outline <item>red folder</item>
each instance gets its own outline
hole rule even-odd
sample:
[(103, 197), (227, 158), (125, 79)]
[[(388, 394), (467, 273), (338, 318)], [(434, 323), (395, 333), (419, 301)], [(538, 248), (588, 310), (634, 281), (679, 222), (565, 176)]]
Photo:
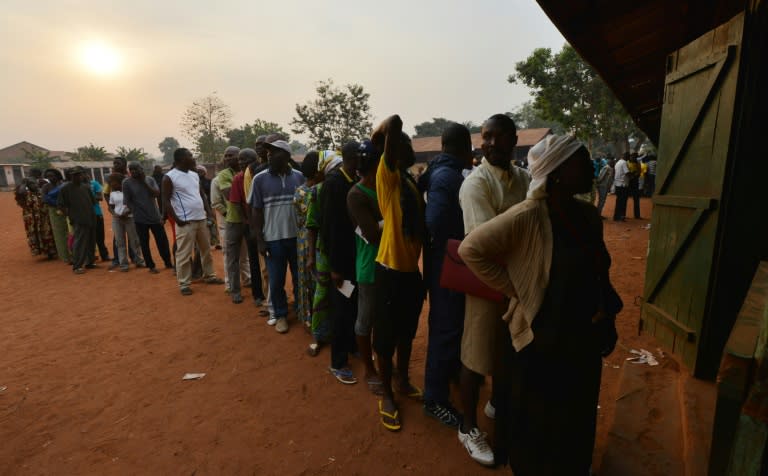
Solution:
[(445, 255), (440, 278), (440, 287), (485, 299), (498, 302), (502, 302), (505, 298), (504, 294), (488, 286), (483, 282), (468, 268), (459, 255), (458, 251), (461, 241), (452, 239), (447, 242)]

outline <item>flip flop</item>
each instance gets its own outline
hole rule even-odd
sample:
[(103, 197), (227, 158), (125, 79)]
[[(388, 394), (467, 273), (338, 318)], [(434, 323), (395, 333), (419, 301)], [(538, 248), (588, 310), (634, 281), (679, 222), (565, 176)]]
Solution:
[(405, 389), (399, 388), (398, 391), (401, 394), (407, 397), (415, 400), (422, 401), (423, 399), (423, 391), (417, 386), (409, 382), (409, 387)]
[(390, 413), (386, 412), (383, 408), (383, 401), (379, 399), (378, 404), (379, 408), (380, 420), (382, 424), (387, 430), (392, 431), (399, 431), (401, 428), (401, 423), (399, 419), (399, 410), (395, 409), (394, 413)]

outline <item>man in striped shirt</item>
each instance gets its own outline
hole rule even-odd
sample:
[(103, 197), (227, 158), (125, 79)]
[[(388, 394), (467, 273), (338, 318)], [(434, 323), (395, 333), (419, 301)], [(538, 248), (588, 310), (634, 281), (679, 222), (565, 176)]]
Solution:
[[(269, 153), (269, 168), (255, 175), (252, 182), (249, 204), (252, 208), (252, 230), (257, 242), (260, 254), (264, 254), (269, 276), (269, 286), (274, 314), (268, 321), (268, 325), (275, 325), (278, 332), (283, 333), (288, 331), (287, 315), (288, 305), (285, 289), (285, 282), (287, 267), (291, 269), (292, 281), (297, 282), (297, 251), (296, 246), (297, 226), (293, 198), (296, 188), (306, 181), (302, 173), (290, 167), (291, 148), (284, 139), (265, 144)], [(298, 287), (294, 285), (294, 296), (296, 300)]]

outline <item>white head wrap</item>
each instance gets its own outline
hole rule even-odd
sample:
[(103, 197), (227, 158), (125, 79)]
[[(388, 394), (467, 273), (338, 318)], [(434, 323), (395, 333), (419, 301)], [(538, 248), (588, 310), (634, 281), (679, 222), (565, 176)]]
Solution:
[(339, 152), (331, 150), (319, 151), (318, 170), (320, 172), (327, 173), (342, 163), (342, 158)]
[(528, 199), (543, 199), (547, 197), (546, 188), (547, 176), (556, 169), (576, 152), (584, 144), (572, 136), (562, 135), (549, 135), (531, 148), (528, 153), (529, 172), (531, 173), (532, 180), (530, 184), (527, 196)]

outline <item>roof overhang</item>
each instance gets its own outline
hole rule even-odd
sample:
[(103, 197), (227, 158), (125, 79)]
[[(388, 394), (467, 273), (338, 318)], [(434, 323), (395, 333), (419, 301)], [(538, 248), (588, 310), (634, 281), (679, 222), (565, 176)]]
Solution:
[(705, 33), (726, 22), (746, 8), (746, 0), (650, 0), (637, 2), (608, 0), (537, 0), (540, 6), (567, 40), (606, 82), (637, 124), (654, 143), (658, 144), (667, 56)]

